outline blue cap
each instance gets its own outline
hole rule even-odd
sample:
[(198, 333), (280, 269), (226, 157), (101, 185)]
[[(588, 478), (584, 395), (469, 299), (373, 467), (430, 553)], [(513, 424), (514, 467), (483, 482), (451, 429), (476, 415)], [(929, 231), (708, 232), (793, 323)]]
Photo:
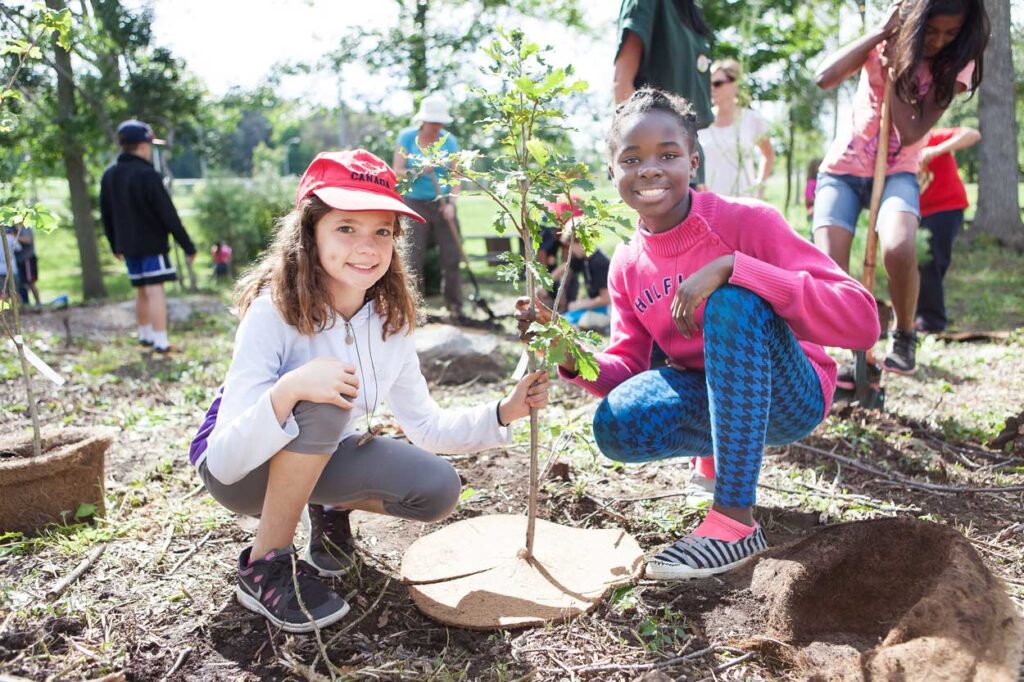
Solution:
[(137, 144), (143, 142), (153, 142), (155, 137), (152, 128), (147, 124), (139, 120), (131, 119), (123, 122), (117, 127), (118, 140), (121, 145), (128, 145)]

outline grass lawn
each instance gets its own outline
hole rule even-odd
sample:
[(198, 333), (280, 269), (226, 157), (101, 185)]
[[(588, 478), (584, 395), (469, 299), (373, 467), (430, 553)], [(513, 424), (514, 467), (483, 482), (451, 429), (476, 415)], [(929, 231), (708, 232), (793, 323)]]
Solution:
[[(1008, 252), (979, 239), (972, 242), (961, 238), (956, 245), (953, 264), (947, 276), (947, 296), (951, 319), (957, 329), (1012, 329), (1024, 324), (1024, 259), (1024, 255)], [(76, 243), (70, 226), (66, 198), (66, 184), (55, 178), (41, 184), (40, 199), (64, 216), (63, 226), (51, 234), (36, 236), (41, 276), (39, 285), (44, 301), (65, 293), (75, 300), (80, 299), (80, 270)], [(484, 194), (464, 192), (458, 203), (460, 222), (469, 256), (484, 256), (486, 250), (484, 240), (473, 238), (493, 235), (494, 204)], [(123, 265), (111, 255), (101, 231), (98, 237), (104, 278), (109, 296), (114, 299), (130, 298), (132, 293)], [(186, 227), (193, 236), (201, 234), (193, 206), (193, 196), (198, 187), (197, 183), (175, 189), (175, 201)], [(195, 267), (201, 289), (225, 288), (213, 281), (209, 245), (200, 243)], [(497, 281), (494, 269), (481, 260), (474, 260), (473, 267), (485, 290), (507, 289), (507, 284)], [(783, 213), (801, 234), (807, 235), (809, 230), (802, 205), (791, 205)], [(851, 258), (854, 276), (862, 270), (865, 229), (859, 229)], [(785, 190), (784, 179), (776, 175), (768, 190), (766, 199), (775, 206), (782, 206)], [(876, 291), (882, 298), (888, 295), (886, 274), (879, 258)], [(603, 198), (615, 199), (615, 191), (607, 181), (601, 181), (596, 192)], [(601, 246), (610, 254), (619, 240), (611, 235)], [(968, 185), (968, 193), (973, 205), (977, 194), (977, 185)], [(866, 211), (861, 213), (860, 226), (866, 226)], [(1021, 191), (1024, 204), (1024, 188), (1022, 184)]]

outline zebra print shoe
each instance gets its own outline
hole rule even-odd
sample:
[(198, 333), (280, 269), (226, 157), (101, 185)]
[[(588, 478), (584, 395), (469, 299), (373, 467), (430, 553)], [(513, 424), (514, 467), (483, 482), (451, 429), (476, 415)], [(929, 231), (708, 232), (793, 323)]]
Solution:
[(750, 535), (732, 542), (698, 536), (692, 533), (666, 548), (646, 563), (646, 578), (658, 580), (681, 580), (703, 578), (726, 572), (743, 564), (757, 553), (767, 548), (768, 544), (762, 528), (758, 526)]

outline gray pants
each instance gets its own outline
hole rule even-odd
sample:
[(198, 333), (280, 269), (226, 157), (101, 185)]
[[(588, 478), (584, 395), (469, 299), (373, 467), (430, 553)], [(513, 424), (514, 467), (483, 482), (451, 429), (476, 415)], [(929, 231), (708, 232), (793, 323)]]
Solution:
[[(333, 453), (315, 486), (309, 501), (314, 504), (339, 505), (365, 500), (381, 500), (389, 515), (424, 522), (442, 520), (455, 509), (461, 489), (460, 477), (448, 461), (411, 444), (386, 437), (376, 437), (363, 446), (357, 446), (357, 435), (341, 441), (350, 413), (333, 405), (302, 401), (293, 411), (300, 433), (284, 450), (311, 455)], [(199, 468), (200, 477), (210, 494), (223, 506), (236, 513), (254, 516), (260, 516), (267, 487), (270, 463), (268, 461), (234, 484), (224, 485), (208, 472), (205, 462)]]
[[(414, 210), (426, 219), (427, 223), (411, 223), (409, 239), (408, 264), (419, 292), (424, 293), (423, 271), (429, 234), (433, 234), (435, 241), (438, 245), (443, 283), (443, 297), (449, 312), (453, 314), (460, 314), (463, 302), (461, 287), (459, 246), (452, 234), (451, 229), (441, 212), (442, 202), (411, 199), (404, 200)], [(456, 228), (460, 227), (456, 218)]]

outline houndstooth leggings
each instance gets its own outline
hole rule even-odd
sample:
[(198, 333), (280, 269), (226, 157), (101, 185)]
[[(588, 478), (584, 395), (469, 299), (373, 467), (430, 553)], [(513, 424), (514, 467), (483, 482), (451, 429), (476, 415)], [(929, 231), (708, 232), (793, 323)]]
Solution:
[(682, 371), (669, 367), (648, 370), (620, 384), (605, 397), (596, 413), (593, 426), (595, 440), (602, 453), (613, 460), (636, 463), (675, 457), (715, 457), (715, 503), (731, 507), (753, 507), (764, 446), (791, 443), (811, 432), (822, 421), (824, 404), (819, 378), (787, 324), (755, 293), (734, 285), (725, 285), (709, 296), (704, 315), (704, 341), (705, 371)]

